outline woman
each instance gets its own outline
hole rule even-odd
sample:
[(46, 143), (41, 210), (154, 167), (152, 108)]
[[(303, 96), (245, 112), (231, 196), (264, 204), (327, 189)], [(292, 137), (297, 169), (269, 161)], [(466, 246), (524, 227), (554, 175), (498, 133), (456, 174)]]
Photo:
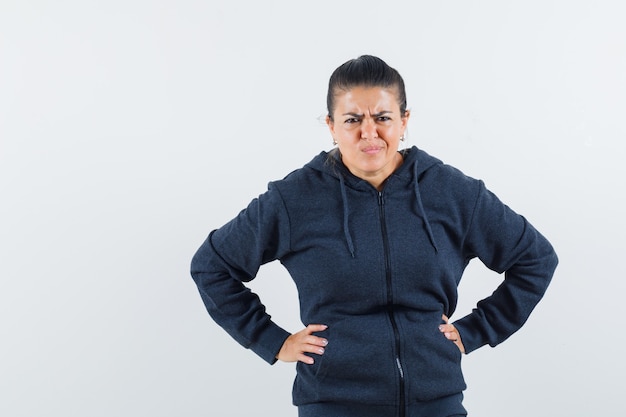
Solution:
[[(460, 366), (461, 356), (487, 344), (496, 346), (521, 327), (546, 290), (558, 261), (550, 243), (521, 216), (509, 209), (479, 181), (465, 175), (415, 147), (398, 152), (409, 118), (404, 83), (397, 71), (378, 58), (365, 55), (339, 66), (329, 79), (327, 123), (336, 148), (320, 154), (302, 168), (277, 181), (228, 224), (212, 232), (193, 258), (191, 272), (211, 317), (239, 342), (272, 364), (277, 360), (298, 363), (292, 398), (301, 416), (364, 417), (408, 416), (443, 417), (467, 414), (461, 403), (465, 385)], [(301, 318), (308, 326), (293, 335), (273, 322), (258, 298), (243, 285), (254, 278), (261, 264), (279, 259), (295, 281), (300, 298)], [(505, 274), (505, 279), (491, 296), (479, 302), (471, 314), (448, 324), (457, 304), (457, 288), (466, 265), (476, 256), (491, 270)]]

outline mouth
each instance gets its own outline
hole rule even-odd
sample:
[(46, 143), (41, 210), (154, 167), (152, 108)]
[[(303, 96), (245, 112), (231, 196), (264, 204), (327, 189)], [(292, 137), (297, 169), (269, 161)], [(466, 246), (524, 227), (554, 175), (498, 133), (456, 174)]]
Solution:
[(382, 147), (376, 146), (370, 146), (363, 148), (362, 151), (367, 154), (375, 154), (381, 151), (382, 149)]

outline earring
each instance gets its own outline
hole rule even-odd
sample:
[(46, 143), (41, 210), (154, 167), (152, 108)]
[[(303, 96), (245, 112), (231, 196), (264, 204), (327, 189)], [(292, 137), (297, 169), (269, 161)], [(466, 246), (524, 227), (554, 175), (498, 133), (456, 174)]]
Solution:
[(337, 145), (337, 141), (333, 138), (332, 144), (335, 145)]
[(404, 134), (400, 137), (400, 141), (404, 141), (405, 139), (405, 135)]

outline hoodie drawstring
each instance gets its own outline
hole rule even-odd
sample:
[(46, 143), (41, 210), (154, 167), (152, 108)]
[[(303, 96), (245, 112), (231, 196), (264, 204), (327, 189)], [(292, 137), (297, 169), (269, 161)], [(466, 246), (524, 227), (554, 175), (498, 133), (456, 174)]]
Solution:
[[(421, 217), (430, 242), (436, 253), (438, 253), (438, 249), (435, 241), (433, 232), (424, 208), (422, 201), (418, 183), (418, 166), (417, 162), (414, 166), (414, 179), (415, 183), (414, 192), (415, 193), (417, 214)], [(355, 257), (355, 251), (353, 241), (350, 234), (349, 223), (349, 208), (346, 188), (343, 175), (338, 175), (340, 185), (343, 210), (343, 226), (346, 242), (350, 253), (353, 258)]]
[(438, 251), (432, 230), (425, 211), (422, 202), (421, 195), (419, 190), (418, 179), (418, 165), (416, 162), (414, 165), (414, 177), (415, 185), (414, 190), (416, 198), (418, 215), (422, 217), (425, 227), (427, 233), (431, 244), (437, 253)]
[(343, 209), (343, 227), (346, 240), (350, 253), (353, 259), (355, 256), (355, 252), (353, 243), (352, 239), (350, 235), (348, 217), (349, 213), (348, 202), (344, 180), (342, 175), (340, 173), (339, 177)]

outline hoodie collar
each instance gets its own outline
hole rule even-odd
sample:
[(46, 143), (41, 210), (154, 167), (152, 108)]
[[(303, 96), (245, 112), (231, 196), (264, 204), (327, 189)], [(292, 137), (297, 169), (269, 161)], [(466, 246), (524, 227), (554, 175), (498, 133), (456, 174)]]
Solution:
[[(353, 175), (342, 162), (338, 149), (328, 152), (322, 152), (308, 165), (312, 168), (330, 175), (338, 180), (342, 202), (343, 214), (343, 229), (347, 247), (352, 257), (355, 258), (355, 250), (349, 227), (349, 217), (350, 211), (346, 187), (361, 190), (374, 188), (368, 182)], [(430, 242), (436, 253), (438, 251), (433, 232), (423, 205), (419, 185), (421, 175), (429, 168), (442, 162), (414, 146), (401, 152), (405, 162), (389, 177), (399, 177), (412, 182), (415, 197), (414, 206), (416, 213), (422, 220)], [(384, 189), (380, 193), (384, 193)]]

